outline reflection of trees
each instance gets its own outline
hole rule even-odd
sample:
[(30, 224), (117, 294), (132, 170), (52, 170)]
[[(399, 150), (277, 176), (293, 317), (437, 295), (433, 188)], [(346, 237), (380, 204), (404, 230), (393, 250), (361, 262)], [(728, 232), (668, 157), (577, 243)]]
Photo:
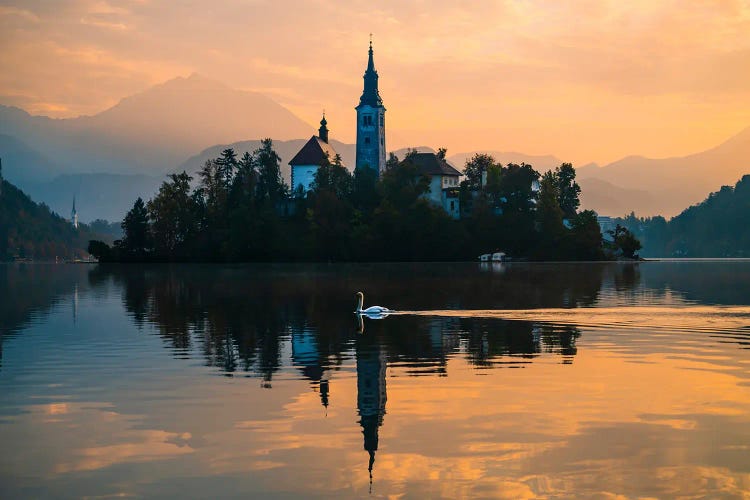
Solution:
[(513, 365), (531, 362), (531, 359), (543, 353), (557, 354), (564, 357), (564, 362), (570, 362), (570, 358), (576, 354), (577, 350), (575, 343), (581, 332), (576, 327), (534, 323), (523, 321), (513, 321), (481, 319), (466, 319), (461, 321), (460, 339), (467, 343), (467, 355), (470, 362), (476, 366), (487, 367), (502, 365)]
[[(339, 313), (350, 308), (348, 294), (328, 294), (325, 285), (321, 288), (315, 279), (298, 274), (292, 279), (269, 269), (248, 267), (234, 268), (218, 266), (116, 266), (98, 269), (91, 274), (91, 282), (96, 283), (110, 276), (123, 287), (123, 305), (137, 324), (149, 323), (156, 327), (160, 336), (177, 356), (185, 356), (189, 350), (200, 351), (207, 365), (218, 367), (228, 374), (238, 371), (252, 372), (269, 383), (282, 364), (282, 345), (291, 338), (292, 348), (302, 346), (307, 339), (312, 341), (313, 351), (293, 356), (292, 362), (304, 375), (319, 386), (324, 369), (341, 362), (345, 342), (354, 334), (351, 317)], [(329, 296), (338, 297), (338, 302), (331, 302)]]
[[(302, 267), (290, 270), (268, 266), (118, 266), (98, 268), (90, 273), (91, 284), (112, 280), (121, 286), (124, 306), (137, 325), (152, 324), (177, 358), (199, 352), (207, 365), (217, 367), (229, 376), (237, 371), (255, 374), (268, 384), (284, 362), (290, 362), (321, 394), (321, 401), (327, 403), (330, 388), (328, 371), (337, 369), (349, 354), (356, 331), (356, 323), (351, 311), (354, 305), (353, 293), (363, 280), (359, 271), (349, 274), (345, 266), (329, 271), (314, 267)], [(366, 320), (366, 336), (377, 340), (390, 361), (409, 374), (446, 374), (447, 360), (463, 351), (472, 364), (482, 366), (527, 362), (544, 351), (567, 357), (575, 355), (576, 329), (552, 327), (520, 321), (434, 317), (399, 316), (383, 321)], [(454, 281), (444, 280), (440, 273), (427, 272), (413, 276), (401, 275), (400, 290), (385, 303), (427, 308), (435, 305), (435, 298), (423, 293), (409, 293), (409, 289), (431, 290), (442, 295), (438, 300), (458, 308), (462, 303), (475, 304), (472, 308), (508, 308), (517, 300), (541, 306), (588, 304), (597, 296), (601, 280), (601, 267), (577, 280), (572, 277), (582, 273), (564, 265), (551, 267), (542, 265), (517, 267), (515, 276), (509, 268), (500, 281), (480, 282), (484, 279), (477, 272), (469, 279), (460, 276)], [(368, 279), (367, 290), (373, 290), (372, 296), (387, 297), (393, 284), (393, 266)], [(291, 349), (291, 360), (282, 359), (285, 345)], [(556, 273), (551, 285), (549, 272)]]
[(639, 263), (626, 263), (617, 267), (613, 275), (615, 289), (619, 292), (625, 292), (634, 290), (640, 282), (640, 267)]

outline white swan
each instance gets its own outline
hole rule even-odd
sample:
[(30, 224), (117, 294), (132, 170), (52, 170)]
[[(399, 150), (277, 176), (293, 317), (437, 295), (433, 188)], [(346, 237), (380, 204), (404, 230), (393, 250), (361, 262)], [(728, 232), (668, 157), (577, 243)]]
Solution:
[(379, 306), (373, 306), (363, 309), (364, 296), (362, 292), (357, 292), (358, 302), (357, 308), (355, 311), (356, 314), (361, 314), (368, 315), (372, 316), (383, 315), (393, 312), (393, 311), (385, 307)]

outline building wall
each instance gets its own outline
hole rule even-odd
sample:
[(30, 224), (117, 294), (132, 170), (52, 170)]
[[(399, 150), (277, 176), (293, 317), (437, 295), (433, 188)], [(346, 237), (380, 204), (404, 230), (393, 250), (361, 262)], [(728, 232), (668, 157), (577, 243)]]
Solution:
[(317, 172), (318, 166), (314, 165), (296, 165), (291, 167), (292, 177), (292, 192), (296, 191), (301, 184), (305, 192), (310, 191), (312, 183), (313, 183), (315, 174)]
[(458, 187), (458, 178), (451, 176), (442, 176), (436, 175), (430, 177), (429, 191), (423, 195), (432, 203), (444, 209), (452, 218), (457, 219), (460, 217), (460, 206), (458, 196), (449, 196), (449, 192), (446, 189)]
[(430, 179), (429, 192), (425, 194), (429, 200), (433, 203), (437, 205), (442, 205), (442, 176), (436, 176), (431, 176)]
[(374, 107), (367, 105), (362, 105), (357, 108), (356, 168), (361, 168), (366, 166), (377, 170), (378, 175), (385, 169), (386, 155), (385, 132), (385, 107)]
[(460, 201), (458, 195), (449, 195), (449, 191), (443, 191), (442, 202), (443, 209), (454, 219), (460, 219)]

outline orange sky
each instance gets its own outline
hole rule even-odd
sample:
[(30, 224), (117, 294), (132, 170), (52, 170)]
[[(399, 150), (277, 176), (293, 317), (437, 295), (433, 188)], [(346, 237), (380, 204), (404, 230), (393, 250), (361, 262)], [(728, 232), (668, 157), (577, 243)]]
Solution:
[(73, 0), (64, 2), (37, 0), (0, 1), (0, 103), (18, 106), (34, 114), (62, 117), (96, 113), (116, 103), (121, 98), (171, 78), (195, 72), (221, 80), (233, 87), (264, 92), (313, 125), (325, 107), (334, 138), (354, 142), (354, 109), (361, 90), (369, 32), (374, 32), (375, 62), (381, 77), (381, 92), (387, 108), (389, 149), (412, 145), (446, 146), (451, 154), (478, 148), (554, 155), (577, 163), (613, 161), (624, 155), (673, 156), (706, 149), (750, 125), (750, 0), (682, 0), (480, 1), (430, 0), (372, 1), (198, 0), (182, 2)]

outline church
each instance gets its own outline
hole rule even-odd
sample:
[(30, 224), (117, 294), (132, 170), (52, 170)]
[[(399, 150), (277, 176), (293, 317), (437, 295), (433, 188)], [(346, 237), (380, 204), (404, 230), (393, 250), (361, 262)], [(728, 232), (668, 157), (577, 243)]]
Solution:
[[(378, 73), (375, 68), (372, 41), (370, 41), (367, 66), (363, 77), (364, 81), (363, 92), (355, 109), (357, 113), (356, 144), (356, 158), (355, 169), (373, 169), (378, 177), (384, 172), (386, 165), (385, 107), (378, 88)], [(327, 156), (331, 162), (337, 153), (329, 141), (327, 122), (324, 114), (321, 121), (318, 135), (311, 137), (289, 163), (291, 170), (291, 191), (296, 196), (305, 196), (311, 189), (317, 169), (325, 160)], [(415, 162), (421, 174), (430, 177), (430, 192), (424, 196), (432, 203), (443, 208), (451, 217), (458, 218), (460, 213), (457, 194), (458, 180), (462, 174), (434, 153), (420, 153), (414, 158), (420, 160)]]

